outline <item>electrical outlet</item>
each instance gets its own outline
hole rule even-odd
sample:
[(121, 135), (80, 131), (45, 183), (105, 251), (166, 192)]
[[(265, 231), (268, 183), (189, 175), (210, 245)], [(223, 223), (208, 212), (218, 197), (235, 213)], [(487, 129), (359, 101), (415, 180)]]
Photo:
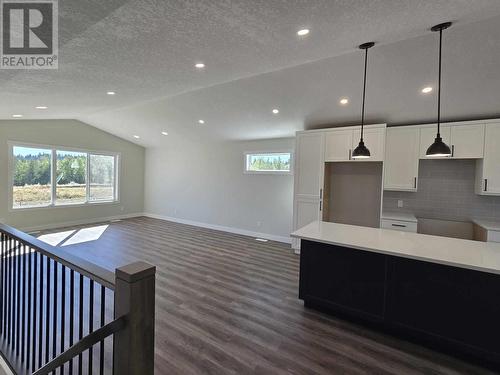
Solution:
[(403, 201), (404, 200), (398, 200), (397, 204), (398, 208), (402, 208), (404, 206)]

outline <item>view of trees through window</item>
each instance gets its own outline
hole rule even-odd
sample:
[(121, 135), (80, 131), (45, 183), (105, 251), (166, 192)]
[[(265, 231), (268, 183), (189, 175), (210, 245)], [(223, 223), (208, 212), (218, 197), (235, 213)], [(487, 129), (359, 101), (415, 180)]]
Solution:
[(63, 151), (56, 151), (57, 162), (56, 183), (56, 203), (60, 204), (77, 203), (84, 203), (87, 198), (86, 175), (87, 157), (86, 153)]
[(14, 162), (13, 181), (13, 208), (44, 206), (51, 204), (51, 157), (52, 153), (50, 149), (45, 149), (18, 147), (13, 147)]
[(291, 165), (291, 153), (270, 153), (262, 154), (246, 154), (246, 170), (256, 172), (260, 171), (267, 172), (289, 172)]
[[(13, 146), (13, 184), (12, 188), (13, 208), (21, 208), (47, 206), (53, 204), (73, 204), (84, 203), (88, 201), (112, 201), (116, 199), (115, 175), (116, 157), (111, 155), (102, 155), (82, 152)], [(55, 172), (55, 190), (52, 186), (52, 156), (55, 152), (56, 167)], [(89, 164), (89, 171), (86, 169)]]

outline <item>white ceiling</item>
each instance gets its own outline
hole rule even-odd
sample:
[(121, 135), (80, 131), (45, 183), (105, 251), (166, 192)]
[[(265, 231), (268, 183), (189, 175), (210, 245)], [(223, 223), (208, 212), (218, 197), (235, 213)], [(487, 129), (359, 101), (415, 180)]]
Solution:
[[(445, 35), (443, 113), (449, 119), (500, 116), (500, 73), (500, 0), (327, 0), (323, 1), (305, 0), (148, 0), (134, 1), (116, 0), (98, 1), (66, 0), (60, 3), (60, 58), (58, 71), (1, 71), (0, 76), (0, 119), (10, 119), (13, 113), (22, 113), (25, 119), (50, 118), (75, 118), (146, 146), (160, 145), (182, 135), (223, 139), (249, 139), (291, 136), (295, 130), (326, 124), (355, 123), (359, 121), (362, 55), (355, 47), (360, 43), (372, 40), (380, 43), (370, 52), (367, 110), (369, 120), (396, 123), (433, 120), (435, 111), (435, 95), (422, 96), (419, 91), (425, 84), (435, 84), (437, 43), (436, 35), (427, 31), (431, 25), (448, 20), (458, 21)], [(304, 26), (312, 30), (306, 38), (297, 38), (296, 31)], [(349, 96), (352, 102), (346, 107), (338, 106), (340, 96)], [(203, 71), (196, 71), (194, 64), (202, 60), (207, 66)], [(37, 105), (50, 106), (46, 111), (34, 110)], [(170, 132), (168, 137), (158, 136), (161, 129)], [(272, 115), (271, 110), (276, 107), (280, 109), (280, 115)], [(117, 91), (117, 96), (106, 96), (108, 90)], [(206, 120), (205, 126), (196, 125), (199, 118)], [(133, 134), (141, 135), (141, 140), (130, 139)]]

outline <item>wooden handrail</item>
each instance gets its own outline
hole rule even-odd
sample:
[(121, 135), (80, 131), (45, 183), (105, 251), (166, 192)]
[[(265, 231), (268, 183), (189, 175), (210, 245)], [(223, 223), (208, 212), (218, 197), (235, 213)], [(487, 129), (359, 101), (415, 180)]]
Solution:
[(4, 233), (9, 237), (14, 239), (24, 244), (59, 263), (64, 265), (106, 287), (112, 290), (115, 290), (115, 273), (83, 259), (70, 253), (41, 241), (34, 237), (7, 225), (3, 224), (0, 224), (0, 232)]
[(127, 320), (126, 316), (121, 316), (121, 317), (109, 323), (86, 336), (48, 363), (33, 373), (33, 375), (47, 375), (85, 351), (89, 349), (94, 345), (115, 333), (121, 330), (126, 326)]

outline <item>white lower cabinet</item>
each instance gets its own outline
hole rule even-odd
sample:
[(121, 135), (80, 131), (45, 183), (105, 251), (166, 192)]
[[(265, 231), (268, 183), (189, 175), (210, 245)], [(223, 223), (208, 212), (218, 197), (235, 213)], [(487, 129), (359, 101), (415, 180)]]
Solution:
[(386, 151), (384, 163), (384, 190), (405, 191), (417, 191), (419, 159), (420, 129), (414, 126), (408, 126), (406, 127), (393, 127), (387, 129), (386, 138)]
[(408, 232), (417, 233), (417, 223), (415, 222), (410, 222), (397, 220), (385, 219), (381, 219), (381, 228), (401, 231)]

